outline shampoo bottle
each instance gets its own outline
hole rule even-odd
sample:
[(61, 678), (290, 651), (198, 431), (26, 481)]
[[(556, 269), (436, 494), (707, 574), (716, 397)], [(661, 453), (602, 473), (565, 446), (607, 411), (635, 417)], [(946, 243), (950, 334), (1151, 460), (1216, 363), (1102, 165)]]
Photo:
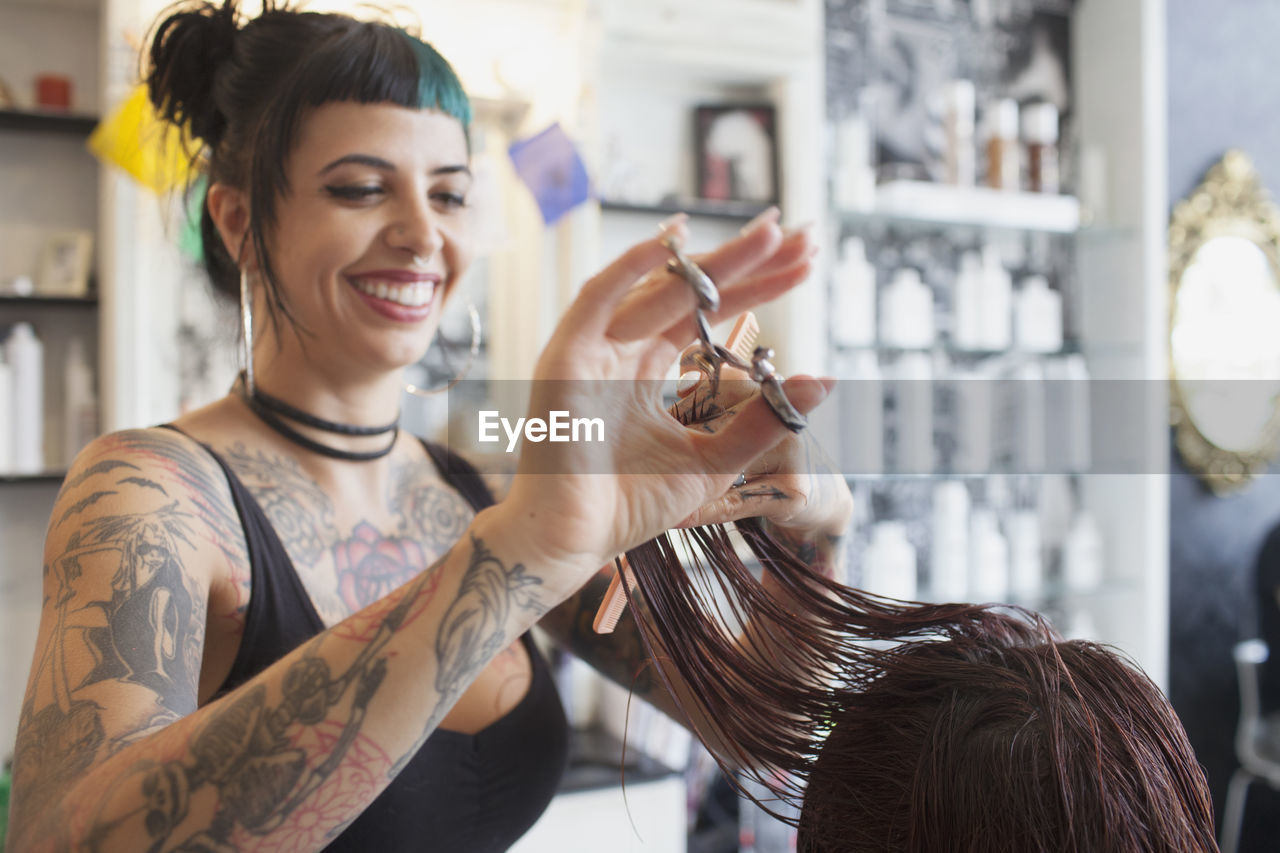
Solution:
[(1051, 353), (1061, 350), (1063, 342), (1062, 325), (1062, 299), (1058, 292), (1050, 289), (1044, 276), (1034, 275), (1025, 279), (1014, 300), (1014, 324), (1016, 347), (1023, 351), (1033, 353)]
[(982, 259), (981, 316), (982, 349), (1000, 351), (1009, 349), (1011, 338), (1012, 300), (1012, 282), (1009, 273), (1005, 270), (999, 250), (991, 243), (983, 248)]
[(1000, 531), (996, 514), (991, 508), (979, 507), (973, 510), (970, 522), (970, 595), (976, 602), (1002, 602), (1008, 597), (1009, 583), (1009, 560), (1007, 543)]
[(946, 127), (946, 179), (949, 184), (964, 187), (974, 187), (976, 174), (975, 125), (975, 86), (971, 80), (956, 79), (949, 82), (946, 87), (944, 96), (946, 105), (945, 123)]
[(981, 257), (977, 252), (969, 251), (962, 255), (955, 281), (952, 307), (953, 319), (952, 341), (955, 347), (962, 350), (983, 350), (982, 309), (983, 268)]
[(838, 384), (837, 389), (841, 417), (845, 427), (840, 438), (843, 474), (856, 476), (874, 476), (884, 472), (884, 390), (877, 357), (873, 351), (863, 350), (852, 354), (847, 380)]
[(6, 344), (6, 351), (13, 375), (12, 417), (14, 470), (23, 473), (37, 473), (45, 470), (43, 403), (43, 347), (30, 324), (25, 322), (14, 325)]
[(968, 595), (969, 552), (969, 525), (970, 503), (968, 489), (962, 481), (947, 480), (936, 484), (933, 494), (931, 557), (930, 574), (930, 598), (938, 602), (965, 602)]
[(5, 352), (4, 347), (0, 346), (0, 475), (14, 471), (13, 448), (13, 420), (12, 415), (14, 411), (12, 371)]
[(916, 351), (904, 353), (893, 367), (895, 393), (896, 473), (927, 474), (934, 470), (934, 449), (933, 374), (930, 354)]
[(932, 290), (921, 281), (920, 273), (913, 268), (905, 267), (897, 271), (884, 294), (881, 339), (886, 346), (905, 349), (928, 349), (934, 342), (934, 323)]
[(1039, 606), (1043, 590), (1043, 570), (1042, 547), (1039, 517), (1034, 511), (1018, 510), (1008, 518), (1010, 567), (1010, 589), (1017, 602), (1033, 608)]
[(1016, 100), (1005, 98), (994, 102), (988, 109), (986, 122), (987, 134), (987, 183), (991, 188), (1010, 191), (1019, 191), (1021, 183), (1020, 172), (1021, 151), (1018, 142), (1019, 108)]
[(1086, 510), (1080, 509), (1075, 514), (1064, 545), (1063, 556), (1063, 572), (1065, 585), (1069, 591), (1083, 593), (1095, 590), (1101, 583), (1103, 572), (1103, 554), (1101, 533), (1095, 520)]
[(832, 324), (833, 343), (838, 347), (872, 347), (876, 339), (876, 282), (875, 269), (867, 257), (864, 241), (857, 236), (847, 238), (842, 245), (841, 257), (833, 273), (833, 301), (835, 308)]

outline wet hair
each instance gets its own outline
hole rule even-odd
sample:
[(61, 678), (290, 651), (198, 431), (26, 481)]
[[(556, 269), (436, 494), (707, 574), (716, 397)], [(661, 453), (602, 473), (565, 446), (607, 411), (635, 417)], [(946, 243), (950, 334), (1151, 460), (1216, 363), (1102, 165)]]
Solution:
[[(1178, 719), (1154, 683), (1116, 652), (1095, 643), (1062, 640), (1047, 621), (1031, 611), (1000, 605), (924, 604), (884, 599), (821, 577), (768, 534), (756, 519), (728, 528), (712, 526), (666, 534), (626, 554), (649, 614), (637, 622), (651, 654), (667, 661), (689, 688), (672, 694), (725, 771), (744, 773), (771, 791), (771, 797), (748, 795), (768, 811), (798, 827), (799, 853), (851, 853), (855, 851), (1088, 851), (1214, 851), (1212, 811), (1206, 781)], [(739, 557), (740, 548), (752, 552), (781, 595), (766, 590)], [(734, 640), (740, 626), (749, 626), (750, 644)]]
[[(271, 319), (293, 318), (279, 288), (268, 247), (278, 199), (289, 191), (285, 168), (303, 120), (315, 108), (331, 102), (384, 103), (407, 107), (437, 109), (457, 119), (466, 131), (471, 119), (471, 106), (452, 67), (430, 45), (390, 23), (357, 20), (342, 14), (303, 12), (290, 7), (288, 0), (264, 0), (261, 15), (245, 20), (235, 0), (216, 2), (186, 0), (169, 7), (160, 18), (150, 42), (146, 80), (151, 101), (162, 117), (189, 130), (201, 149), (196, 155), (208, 184), (220, 182), (247, 190), (250, 198), (250, 238), (258, 256)], [(200, 232), (205, 267), (216, 290), (237, 299), (239, 284), (239, 261), (226, 250), (202, 198)]]

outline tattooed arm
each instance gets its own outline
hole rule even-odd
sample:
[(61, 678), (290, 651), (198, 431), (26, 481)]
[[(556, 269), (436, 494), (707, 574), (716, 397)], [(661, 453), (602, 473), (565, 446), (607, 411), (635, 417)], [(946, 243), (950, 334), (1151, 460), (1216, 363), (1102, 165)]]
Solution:
[(211, 581), (227, 559), (243, 571), (243, 540), (221, 472), (186, 439), (159, 430), (102, 438), (80, 455), (56, 504), (46, 547), (45, 599), (37, 650), (19, 732), (9, 850), (158, 850), (320, 849), (386, 787), (485, 664), (570, 590), (556, 585), (545, 560), (518, 561), (529, 549), (521, 524), (496, 507), (478, 515), (454, 550), (411, 581), (298, 649), (222, 699), (198, 707), (198, 684)]

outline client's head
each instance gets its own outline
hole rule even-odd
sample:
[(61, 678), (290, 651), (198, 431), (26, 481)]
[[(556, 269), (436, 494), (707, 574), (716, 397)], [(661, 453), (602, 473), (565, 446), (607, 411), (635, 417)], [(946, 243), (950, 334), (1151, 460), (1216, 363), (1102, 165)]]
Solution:
[(1026, 642), (981, 634), (903, 646), (886, 661), (866, 689), (849, 698), (810, 773), (799, 828), (800, 853), (843, 853), (847, 851), (1070, 851), (1214, 851), (1212, 811), (1206, 784), (1180, 722), (1154, 683), (1107, 648), (1083, 641)]

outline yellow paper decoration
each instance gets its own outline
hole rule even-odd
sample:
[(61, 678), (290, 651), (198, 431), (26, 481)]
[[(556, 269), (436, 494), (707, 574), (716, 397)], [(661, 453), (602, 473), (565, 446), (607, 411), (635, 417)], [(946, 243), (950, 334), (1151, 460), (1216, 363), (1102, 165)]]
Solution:
[(146, 86), (139, 84), (114, 113), (100, 123), (91, 134), (88, 141), (89, 150), (102, 161), (123, 169), (142, 185), (159, 194), (186, 187), (194, 170), (190, 154), (197, 148), (187, 129), (181, 130), (158, 115), (149, 99)]

